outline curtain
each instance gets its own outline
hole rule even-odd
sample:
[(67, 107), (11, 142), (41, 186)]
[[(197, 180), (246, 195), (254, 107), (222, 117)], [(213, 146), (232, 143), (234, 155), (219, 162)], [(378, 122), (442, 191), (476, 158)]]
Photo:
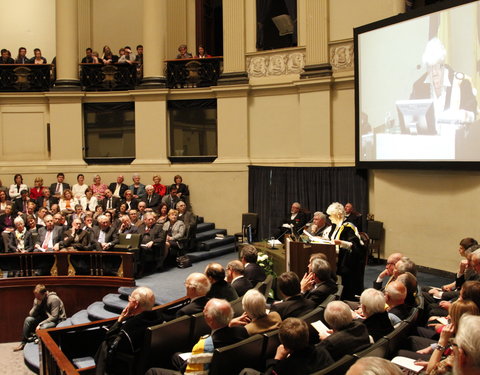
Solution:
[(312, 214), (316, 211), (325, 212), (330, 203), (337, 201), (343, 204), (351, 202), (357, 211), (363, 214), (364, 220), (368, 211), (368, 186), (367, 171), (357, 169), (353, 167), (274, 167), (250, 166), (248, 182), (249, 186), (249, 212), (259, 213), (258, 239), (262, 240), (270, 237), (281, 224), (282, 219), (290, 212), (290, 207), (293, 202), (299, 202), (305, 211)]

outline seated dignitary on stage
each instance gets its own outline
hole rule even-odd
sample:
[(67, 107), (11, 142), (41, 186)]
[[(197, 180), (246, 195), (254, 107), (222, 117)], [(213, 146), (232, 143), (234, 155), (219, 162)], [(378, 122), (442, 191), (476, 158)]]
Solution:
[(100, 215), (97, 219), (98, 225), (93, 227), (91, 236), (93, 248), (98, 251), (103, 251), (113, 249), (118, 242), (118, 233), (112, 225), (108, 217), (104, 215)]
[(231, 319), (230, 326), (244, 325), (249, 335), (270, 331), (278, 328), (282, 320), (279, 314), (275, 310), (267, 313), (266, 308), (266, 301), (265, 296), (255, 289), (251, 289), (243, 296), (242, 303), (244, 312), (241, 316)]
[(254, 287), (260, 282), (264, 281), (266, 278), (265, 270), (257, 264), (258, 252), (256, 248), (252, 245), (247, 244), (242, 246), (240, 253), (240, 259), (244, 267), (244, 276), (251, 282)]
[(272, 305), (270, 311), (275, 311), (279, 313), (282, 319), (285, 319), (291, 317), (299, 317), (316, 308), (319, 305), (312, 299), (306, 299), (302, 293), (301, 295), (301, 290), (300, 281), (295, 272), (283, 272), (277, 279), (277, 285), (283, 300)]
[(25, 226), (24, 220), (20, 217), (16, 217), (14, 220), (15, 229), (10, 235), (9, 248), (9, 252), (29, 252), (33, 250), (34, 246), (33, 237), (32, 239), (32, 234)]
[(385, 269), (379, 274), (377, 278), (374, 282), (372, 287), (378, 290), (383, 290), (383, 283), (384, 279), (388, 276), (390, 277), (388, 281), (387, 280), (387, 285), (389, 284), (388, 283), (395, 280), (394, 276), (393, 278), (395, 268), (395, 264), (403, 257), (403, 253), (393, 253), (387, 258), (387, 262), (385, 266)]
[(318, 211), (314, 213), (313, 217), (313, 221), (311, 225), (309, 226), (307, 230), (311, 235), (320, 237), (323, 235), (323, 231), (327, 228), (326, 221), (327, 219), (325, 214), (322, 212)]
[(346, 300), (354, 300), (356, 295), (360, 295), (364, 288), (364, 272), (366, 261), (366, 248), (361, 239), (357, 228), (351, 223), (345, 221), (345, 211), (343, 205), (337, 202), (333, 202), (326, 210), (332, 224), (324, 233), (324, 236), (333, 241), (336, 246), (338, 256), (337, 273), (342, 276), (343, 291), (342, 298)]
[(206, 295), (210, 289), (211, 285), (206, 276), (201, 273), (196, 272), (190, 274), (185, 281), (186, 296), (190, 299), (189, 303), (178, 310), (173, 314), (162, 313), (162, 315), (164, 320), (168, 321), (184, 315), (191, 315), (202, 312), (209, 299)]
[(46, 215), (44, 218), (45, 226), (38, 229), (38, 236), (34, 247), (34, 251), (43, 251), (41, 252), (50, 251), (57, 251), (60, 249), (60, 245), (63, 238), (62, 237), (63, 231), (62, 227), (54, 225), (54, 218), (50, 215)]
[(372, 288), (368, 288), (362, 293), (360, 297), (361, 312), (365, 318), (362, 322), (366, 325), (369, 335), (376, 341), (394, 330), (385, 307), (386, 305), (386, 298), (382, 292)]
[(390, 361), (383, 358), (375, 357), (367, 356), (369, 357), (363, 357), (359, 359), (351, 366), (346, 375), (402, 375), (403, 373), (401, 369), (395, 364)]
[(281, 227), (275, 232), (275, 238), (282, 241), (285, 234), (293, 234), (296, 236), (300, 234), (302, 229), (307, 222), (307, 218), (305, 214), (301, 210), (301, 206), (299, 202), (295, 202), (291, 205), (290, 214), (285, 217), (282, 221)]
[(328, 296), (337, 292), (338, 287), (335, 281), (331, 278), (332, 272), (330, 265), (326, 260), (319, 258), (315, 258), (312, 262), (312, 272), (303, 276), (301, 283), (301, 290), (306, 299), (312, 300), (318, 307)]
[(236, 291), (239, 297), (243, 296), (247, 291), (253, 288), (252, 284), (244, 275), (244, 267), (240, 260), (231, 261), (227, 264), (226, 271), (226, 279), (233, 287)]
[(225, 299), (230, 302), (238, 298), (238, 295), (235, 289), (225, 279), (225, 271), (222, 265), (218, 263), (209, 263), (204, 272), (211, 285), (210, 290), (207, 295), (208, 298), (214, 298)]
[(157, 212), (158, 208), (158, 207), (161, 202), (161, 198), (155, 191), (154, 187), (151, 185), (147, 185), (145, 188), (146, 193), (143, 199), (142, 199), (146, 204), (146, 208), (150, 208)]
[(394, 281), (386, 285), (384, 295), (385, 293), (386, 302), (388, 306), (387, 309), (389, 316), (392, 325), (395, 325), (408, 317), (411, 311), (412, 307), (406, 304), (405, 301), (407, 294), (407, 290), (404, 284), (399, 281)]
[(325, 321), (331, 329), (331, 334), (320, 334), (320, 342), (317, 346), (327, 350), (334, 361), (337, 361), (347, 354), (352, 354), (361, 350), (369, 346), (370, 342), (368, 331), (366, 326), (360, 322), (353, 320), (351, 309), (347, 304), (341, 301), (332, 301), (327, 306), (325, 310), (324, 317)]
[(232, 319), (234, 313), (229, 301), (218, 299), (210, 299), (207, 303), (203, 311), (204, 313), (205, 321), (211, 330), (211, 335), (202, 336), (192, 349), (191, 357), (186, 362), (177, 354), (173, 356), (172, 361), (176, 369), (181, 371), (176, 371), (165, 369), (153, 368), (147, 371), (145, 375), (177, 375), (183, 373), (205, 373), (208, 369), (208, 363), (205, 361), (197, 361), (196, 358), (205, 358), (208, 353), (213, 354), (215, 349), (230, 345), (249, 337), (248, 333), (244, 326), (236, 326), (230, 327), (229, 323)]
[(114, 197), (121, 198), (121, 200), (124, 196), (124, 193), (128, 190), (128, 186), (124, 183), (124, 176), (120, 174), (117, 178), (116, 182), (114, 182), (110, 183), (108, 187), (109, 189), (112, 193)]
[(346, 203), (344, 209), (345, 207), (345, 221), (353, 223), (357, 228), (361, 233), (362, 231), (362, 226), (363, 228), (362, 221), (362, 215), (354, 209), (354, 206), (350, 203)]
[(72, 221), (72, 227), (66, 230), (63, 235), (62, 247), (68, 250), (87, 251), (91, 249), (91, 240), (89, 231), (82, 229), (83, 223), (81, 219), (77, 218)]
[(160, 269), (163, 267), (163, 263), (165, 259), (165, 242), (166, 234), (163, 230), (161, 225), (157, 224), (155, 220), (155, 215), (152, 213), (146, 213), (144, 216), (144, 222), (138, 228), (138, 233), (141, 234), (141, 246), (144, 250), (146, 254), (145, 255), (146, 260), (154, 263), (155, 268)]
[(117, 356), (121, 354), (135, 354), (143, 345), (147, 328), (158, 322), (157, 314), (152, 310), (155, 302), (155, 297), (153, 291), (147, 287), (137, 287), (131, 294), (128, 299), (128, 303), (114, 324), (109, 329), (95, 356), (96, 370), (96, 375), (111, 374), (120, 374), (125, 373), (125, 368), (119, 368), (117, 365), (125, 366), (125, 362), (117, 360)]
[(29, 313), (29, 316), (25, 318), (23, 329), (23, 337), (19, 346), (14, 349), (14, 351), (19, 351), (23, 349), (30, 338), (34, 334), (37, 329), (45, 329), (55, 327), (60, 322), (66, 319), (65, 309), (62, 301), (55, 292), (49, 292), (43, 284), (37, 284), (33, 291), (34, 297), (33, 306)]
[(281, 344), (277, 349), (274, 359), (267, 360), (265, 375), (275, 374), (280, 375), (302, 375), (312, 373), (327, 367), (334, 363), (329, 353), (324, 348), (315, 348), (309, 344), (309, 330), (306, 322), (296, 318), (288, 318), (280, 324), (279, 333), (279, 339)]

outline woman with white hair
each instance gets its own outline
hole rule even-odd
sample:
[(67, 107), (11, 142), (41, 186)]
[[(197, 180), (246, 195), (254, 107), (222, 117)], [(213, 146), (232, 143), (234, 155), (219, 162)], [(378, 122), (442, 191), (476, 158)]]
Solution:
[(9, 252), (28, 252), (32, 251), (34, 247), (33, 238), (31, 232), (26, 229), (24, 221), (21, 216), (14, 218), (15, 229), (10, 236), (9, 247)]
[(376, 341), (394, 330), (385, 307), (386, 305), (386, 299), (384, 295), (381, 291), (372, 288), (368, 288), (360, 295), (360, 302), (362, 311), (365, 318), (363, 321), (367, 328), (370, 336)]
[(340, 203), (334, 201), (327, 209), (327, 214), (332, 223), (331, 227), (327, 228), (324, 233), (324, 237), (330, 239), (336, 246), (338, 256), (337, 273), (341, 275), (344, 288), (342, 296), (342, 299), (353, 300), (356, 295), (360, 295), (364, 288), (364, 272), (366, 261), (366, 249), (360, 237), (357, 227), (352, 223), (345, 221), (345, 207)]
[(279, 327), (282, 320), (280, 316), (277, 312), (273, 311), (267, 314), (266, 309), (266, 299), (257, 289), (248, 290), (243, 297), (242, 302), (244, 313), (239, 317), (232, 319), (229, 326), (244, 325), (249, 335), (252, 335), (265, 332), (276, 329)]

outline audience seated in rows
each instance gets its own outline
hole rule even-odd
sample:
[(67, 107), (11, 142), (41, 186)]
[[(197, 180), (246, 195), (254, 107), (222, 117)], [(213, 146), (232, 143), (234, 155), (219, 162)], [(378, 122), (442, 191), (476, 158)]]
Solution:
[(237, 293), (238, 296), (241, 297), (249, 290), (253, 288), (252, 284), (244, 275), (244, 267), (241, 261), (237, 260), (233, 260), (228, 263), (226, 267), (226, 281), (230, 283)]
[(326, 260), (319, 258), (314, 258), (311, 263), (311, 273), (304, 275), (304, 276), (301, 282), (301, 290), (305, 297), (306, 298), (312, 300), (316, 305), (320, 305), (329, 295), (336, 293), (338, 287), (335, 281), (331, 278), (332, 272), (330, 265)]
[(246, 244), (248, 245), (243, 245), (240, 251), (240, 259), (244, 267), (244, 276), (250, 281), (253, 286), (256, 286), (260, 282), (265, 281), (266, 277), (265, 271), (257, 264), (258, 252), (254, 246)]
[(204, 272), (209, 281), (211, 285), (210, 290), (207, 295), (208, 298), (213, 298), (224, 299), (230, 302), (235, 300), (239, 297), (234, 287), (225, 280), (226, 276), (225, 270), (221, 264), (217, 263), (209, 263)]

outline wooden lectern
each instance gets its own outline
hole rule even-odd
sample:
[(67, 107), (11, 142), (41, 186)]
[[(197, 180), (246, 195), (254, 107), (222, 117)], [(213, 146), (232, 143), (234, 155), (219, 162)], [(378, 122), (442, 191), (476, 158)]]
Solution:
[(298, 242), (291, 241), (286, 247), (286, 269), (294, 272), (299, 276), (300, 280), (307, 271), (307, 268), (311, 254), (316, 253), (322, 253), (326, 255), (327, 259), (330, 264), (333, 271), (336, 272), (337, 258), (336, 249), (335, 245), (325, 244), (318, 244)]

